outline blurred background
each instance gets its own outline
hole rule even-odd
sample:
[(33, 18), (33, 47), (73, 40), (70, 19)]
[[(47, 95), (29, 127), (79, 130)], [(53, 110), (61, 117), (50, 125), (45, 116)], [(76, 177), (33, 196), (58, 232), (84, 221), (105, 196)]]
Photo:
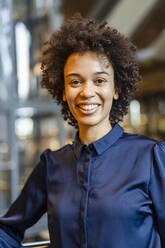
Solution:
[[(28, 176), (38, 161), (41, 153), (45, 148), (56, 149), (67, 143), (71, 142), (75, 134), (75, 130), (66, 124), (61, 117), (60, 109), (48, 94), (46, 90), (40, 88), (40, 65), (41, 49), (43, 42), (49, 38), (51, 33), (58, 28), (66, 19), (78, 11), (85, 15), (101, 21), (105, 20), (111, 25), (130, 38), (137, 47), (137, 58), (143, 79), (139, 86), (139, 91), (134, 95), (130, 105), (129, 112), (122, 124), (127, 132), (140, 133), (159, 140), (165, 140), (165, 0), (82, 0), (84, 1), (68, 0), (0, 0), (0, 215), (4, 214), (8, 207), (18, 195)], [(26, 236), (26, 240), (49, 239), (46, 224), (46, 216), (44, 216), (37, 225), (27, 231)]]

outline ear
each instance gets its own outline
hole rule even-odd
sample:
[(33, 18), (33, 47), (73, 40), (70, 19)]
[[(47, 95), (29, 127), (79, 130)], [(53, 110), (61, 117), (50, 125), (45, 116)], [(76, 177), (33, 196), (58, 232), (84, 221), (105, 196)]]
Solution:
[(66, 100), (65, 89), (63, 92), (63, 100), (65, 103)]
[(117, 88), (115, 88), (114, 97), (113, 95), (114, 100), (117, 100), (119, 98), (119, 94)]

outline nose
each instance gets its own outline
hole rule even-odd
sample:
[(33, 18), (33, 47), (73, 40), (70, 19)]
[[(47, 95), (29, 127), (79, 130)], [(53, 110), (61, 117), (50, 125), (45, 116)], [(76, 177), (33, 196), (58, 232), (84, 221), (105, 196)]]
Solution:
[(80, 94), (81, 97), (89, 98), (94, 97), (95, 93), (95, 88), (91, 81), (86, 81), (82, 86), (82, 88)]

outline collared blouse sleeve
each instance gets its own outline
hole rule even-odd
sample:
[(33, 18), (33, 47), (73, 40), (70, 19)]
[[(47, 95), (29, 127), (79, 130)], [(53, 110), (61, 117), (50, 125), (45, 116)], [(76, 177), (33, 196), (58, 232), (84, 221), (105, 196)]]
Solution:
[(151, 178), (149, 186), (149, 189), (153, 204), (154, 211), (155, 217), (155, 225), (157, 226), (160, 236), (162, 248), (165, 248), (165, 142), (158, 142), (154, 147), (154, 158), (153, 165), (151, 171)]
[(20, 194), (16, 200), (11, 206), (6, 214), (2, 217), (0, 217), (0, 247), (6, 248), (17, 247), (21, 247), (20, 244), (23, 238), (25, 230), (30, 227), (37, 222), (42, 215), (46, 212), (47, 185), (46, 181), (47, 175), (46, 170), (46, 166), (50, 150), (46, 150), (41, 156), (40, 161), (34, 169), (25, 184)]

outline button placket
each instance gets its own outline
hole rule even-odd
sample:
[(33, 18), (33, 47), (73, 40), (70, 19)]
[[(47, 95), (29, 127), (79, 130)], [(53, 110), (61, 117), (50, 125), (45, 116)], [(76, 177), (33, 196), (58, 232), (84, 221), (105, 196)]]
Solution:
[(81, 247), (83, 248), (87, 248), (87, 215), (88, 197), (89, 185), (90, 163), (91, 161), (90, 156), (90, 152), (88, 147), (86, 146), (84, 146), (79, 157), (78, 165), (79, 169), (79, 177), (80, 185), (82, 193), (80, 211), (80, 219), (81, 237)]

